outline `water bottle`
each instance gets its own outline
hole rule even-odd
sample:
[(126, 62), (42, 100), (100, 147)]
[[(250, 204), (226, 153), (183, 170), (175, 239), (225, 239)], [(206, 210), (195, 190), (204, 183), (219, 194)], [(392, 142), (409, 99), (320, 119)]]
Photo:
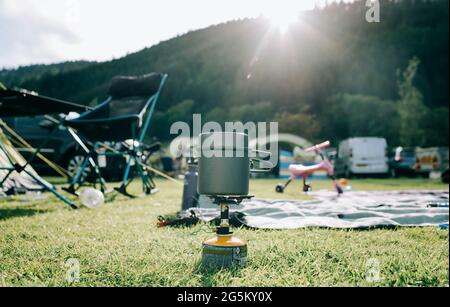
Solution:
[(80, 191), (79, 196), (80, 200), (83, 205), (91, 209), (94, 209), (98, 208), (102, 206), (104, 202), (104, 196), (102, 192), (93, 188), (84, 188)]
[(448, 208), (449, 206), (449, 202), (429, 202), (427, 205), (428, 208)]
[(190, 158), (188, 162), (188, 170), (185, 175), (184, 182), (184, 186), (182, 200), (182, 210), (188, 209), (192, 207), (197, 207), (197, 200), (198, 196), (197, 189), (197, 182), (198, 174), (197, 169), (198, 167), (194, 160), (195, 159)]

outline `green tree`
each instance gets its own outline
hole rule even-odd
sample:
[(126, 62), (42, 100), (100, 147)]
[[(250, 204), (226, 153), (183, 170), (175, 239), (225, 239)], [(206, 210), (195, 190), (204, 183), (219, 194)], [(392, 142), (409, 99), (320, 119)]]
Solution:
[(228, 121), (237, 121), (248, 122), (246, 121), (263, 122), (270, 121), (273, 117), (273, 108), (271, 103), (267, 101), (262, 101), (252, 104), (245, 104), (237, 106), (232, 107), (229, 112), (228, 117)]
[(394, 103), (388, 100), (384, 100), (377, 97), (360, 95), (341, 94), (333, 96), (327, 101), (328, 107), (322, 120), (324, 124), (322, 131), (324, 137), (337, 141), (350, 137), (374, 136), (385, 137), (390, 144), (398, 144), (399, 138), (398, 132), (399, 128), (399, 115)]
[(427, 113), (425, 117), (423, 125), (426, 136), (426, 141), (424, 146), (449, 146), (449, 109), (444, 107), (434, 109)]
[(428, 110), (423, 101), (423, 96), (419, 90), (414, 86), (413, 82), (417, 72), (420, 62), (419, 58), (415, 57), (409, 61), (408, 67), (401, 74), (399, 73), (398, 89), (399, 93), (398, 110), (400, 118), (400, 143), (404, 146), (423, 146), (426, 141), (426, 134), (423, 127), (423, 123), (428, 112)]
[(178, 121), (191, 122), (192, 120), (192, 113), (194, 106), (194, 101), (189, 99), (185, 100), (184, 100), (177, 104), (171, 107), (167, 110), (167, 120), (169, 124), (170, 125)]
[(214, 121), (222, 124), (227, 120), (228, 114), (226, 110), (224, 108), (220, 107), (215, 107), (204, 116), (202, 120), (206, 121), (204, 122)]
[(154, 114), (152, 120), (152, 126), (149, 132), (150, 136), (155, 136), (164, 140), (171, 139), (170, 128), (172, 124), (178, 121), (183, 121), (189, 124), (192, 120), (192, 112), (194, 105), (194, 100), (185, 100), (171, 107), (167, 111), (163, 111), (157, 110)]
[(278, 129), (280, 133), (288, 133), (298, 135), (311, 141), (317, 141), (320, 130), (320, 125), (316, 118), (310, 114), (304, 113), (277, 113), (274, 119), (274, 121), (278, 122)]

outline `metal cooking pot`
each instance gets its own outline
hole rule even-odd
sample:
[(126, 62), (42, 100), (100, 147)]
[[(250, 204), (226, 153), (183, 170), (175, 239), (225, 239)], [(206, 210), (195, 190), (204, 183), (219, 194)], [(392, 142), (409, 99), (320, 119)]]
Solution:
[[(261, 159), (253, 158), (249, 158), (248, 135), (244, 133), (228, 132), (212, 132), (200, 134), (200, 153), (198, 169), (198, 190), (199, 194), (208, 195), (245, 196), (249, 194), (249, 172), (264, 172), (270, 170), (273, 166), (265, 160), (266, 168), (253, 168), (250, 166), (256, 163), (264, 164)], [(253, 150), (250, 151), (262, 153), (269, 155), (271, 153)]]

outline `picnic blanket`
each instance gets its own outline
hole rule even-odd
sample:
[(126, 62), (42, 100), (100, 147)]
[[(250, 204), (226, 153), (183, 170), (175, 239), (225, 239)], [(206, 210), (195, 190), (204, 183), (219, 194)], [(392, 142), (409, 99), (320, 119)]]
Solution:
[[(266, 229), (291, 229), (309, 227), (344, 228), (360, 229), (403, 226), (437, 226), (449, 222), (449, 210), (448, 206), (449, 196), (449, 191), (351, 191), (338, 198), (335, 192), (327, 191), (319, 191), (310, 194), (314, 199), (309, 201), (252, 199), (244, 202), (239, 206), (233, 206), (229, 209), (231, 213), (239, 212), (243, 214), (242, 223), (250, 227)], [(218, 206), (206, 201), (200, 203), (200, 208), (190, 208), (202, 221), (210, 221), (219, 215)]]

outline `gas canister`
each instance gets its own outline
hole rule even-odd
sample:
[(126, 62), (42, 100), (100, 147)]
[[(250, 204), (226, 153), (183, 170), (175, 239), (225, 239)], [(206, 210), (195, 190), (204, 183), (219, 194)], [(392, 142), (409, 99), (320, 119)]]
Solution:
[(227, 235), (218, 235), (215, 237), (205, 241), (203, 243), (202, 263), (209, 267), (219, 267), (242, 266), (246, 265), (247, 257), (247, 243), (244, 241), (229, 234)]

